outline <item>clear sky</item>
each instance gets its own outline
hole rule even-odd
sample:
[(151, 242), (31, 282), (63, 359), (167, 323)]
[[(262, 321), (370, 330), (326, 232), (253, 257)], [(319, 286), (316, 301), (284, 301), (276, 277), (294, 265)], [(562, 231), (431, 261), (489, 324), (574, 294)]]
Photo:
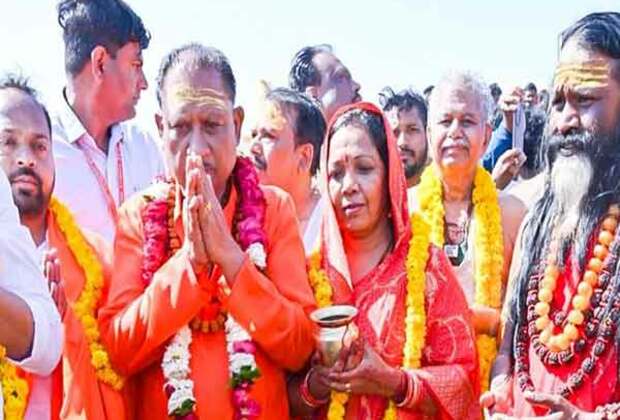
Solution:
[[(595, 11), (620, 10), (620, 0), (375, 0), (371, 1), (333, 0), (165, 0), (128, 0), (152, 34), (151, 46), (145, 53), (145, 71), (151, 85), (138, 106), (138, 121), (148, 129), (152, 129), (152, 115), (155, 109), (154, 79), (162, 56), (172, 48), (192, 40), (220, 48), (230, 58), (238, 83), (238, 103), (252, 104), (258, 79), (265, 79), (275, 86), (285, 84), (291, 58), (301, 46), (328, 42), (362, 86), (362, 96), (374, 102), (381, 87), (388, 85), (398, 88), (412, 86), (419, 90), (434, 82), (448, 69), (469, 69), (480, 73), (488, 83), (496, 81), (504, 88), (533, 81), (545, 85), (550, 79), (557, 54), (557, 38), (561, 30), (585, 14)], [(18, 70), (30, 77), (48, 103), (58, 100), (64, 81), (62, 37), (56, 19), (55, 0), (5, 0), (0, 8), (0, 70)]]

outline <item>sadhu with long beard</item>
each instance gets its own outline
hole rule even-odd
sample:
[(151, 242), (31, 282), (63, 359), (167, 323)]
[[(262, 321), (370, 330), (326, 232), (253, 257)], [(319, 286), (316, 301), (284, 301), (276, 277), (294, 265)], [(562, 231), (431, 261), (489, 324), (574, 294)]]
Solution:
[(599, 419), (616, 418), (620, 413), (618, 318), (620, 314), (620, 267), (617, 262), (620, 251), (620, 231), (617, 227), (620, 214), (620, 13), (594, 13), (583, 18), (562, 33), (559, 60), (554, 79), (554, 99), (549, 113), (547, 134), (544, 141), (546, 165), (544, 194), (534, 207), (524, 226), (512, 269), (514, 289), (507, 316), (506, 331), (500, 354), (495, 363), (491, 391), (482, 397), (482, 404), (501, 417), (544, 416), (548, 418)]

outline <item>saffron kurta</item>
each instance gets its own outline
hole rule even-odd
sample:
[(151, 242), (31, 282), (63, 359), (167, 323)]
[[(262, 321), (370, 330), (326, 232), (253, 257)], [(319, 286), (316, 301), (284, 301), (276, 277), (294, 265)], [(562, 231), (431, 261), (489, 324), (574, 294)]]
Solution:
[[(113, 360), (125, 374), (131, 375), (136, 389), (136, 415), (142, 419), (167, 419), (167, 400), (163, 389), (164, 383), (161, 362), (166, 345), (179, 329), (199, 314), (207, 296), (206, 285), (220, 278), (221, 270), (216, 265), (210, 277), (205, 274), (196, 277), (185, 253), (179, 250), (155, 273), (149, 286), (145, 287), (142, 278), (144, 230), (142, 212), (147, 203), (145, 194), (140, 194), (121, 208), (115, 248), (115, 266), (108, 302), (100, 313), (105, 339)], [(249, 332), (258, 347), (256, 359), (261, 376), (254, 385), (250, 396), (261, 405), (262, 419), (287, 419), (288, 407), (286, 396), (285, 371), (301, 369), (314, 348), (313, 327), (307, 315), (316, 306), (307, 279), (303, 248), (291, 199), (282, 190), (262, 186), (266, 201), (265, 230), (267, 238), (267, 268), (263, 274), (246, 258), (234, 281), (231, 292), (223, 307)], [(190, 348), (190, 376), (194, 383), (194, 394), (197, 400), (196, 414), (202, 419), (231, 419), (233, 415), (225, 335), (223, 331), (204, 333), (194, 331)], [(223, 209), (229, 227), (232, 223), (238, 194), (233, 186), (230, 198)], [(177, 190), (177, 199), (174, 212), (176, 233), (183, 239), (180, 194)]]
[[(72, 309), (72, 305), (80, 296), (85, 284), (85, 273), (78, 264), (73, 253), (69, 247), (63, 232), (59, 228), (54, 217), (48, 211), (48, 227), (47, 238), (49, 247), (57, 250), (60, 263), (61, 276), (68, 305), (62, 320), (64, 329), (64, 346), (61, 364), (54, 373), (54, 386), (52, 392), (52, 418), (59, 414), (60, 419), (85, 419), (92, 420), (117, 419), (121, 420), (127, 418), (124, 399), (125, 392), (119, 393), (97, 379), (95, 370), (91, 362), (91, 357), (83, 326)], [(109, 281), (111, 249), (109, 245), (96, 235), (84, 234), (104, 269), (104, 286), (100, 303), (105, 300)], [(59, 375), (62, 375), (62, 387), (59, 386)]]

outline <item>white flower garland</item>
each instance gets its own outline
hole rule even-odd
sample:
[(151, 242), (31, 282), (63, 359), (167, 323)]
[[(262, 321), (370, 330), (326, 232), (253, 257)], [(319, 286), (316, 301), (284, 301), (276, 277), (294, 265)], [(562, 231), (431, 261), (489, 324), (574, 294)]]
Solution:
[[(168, 416), (176, 416), (181, 410), (189, 407), (193, 408), (197, 402), (193, 392), (194, 384), (190, 377), (191, 370), (190, 365), (191, 353), (189, 348), (192, 340), (192, 332), (189, 326), (183, 326), (172, 339), (165, 351), (162, 362), (162, 368), (165, 379), (165, 389), (172, 387), (172, 392), (168, 399)], [(235, 342), (251, 341), (251, 337), (245, 329), (235, 321), (232, 316), (228, 315), (225, 325), (227, 348), (229, 355), (229, 370), (231, 378), (235, 374), (239, 374), (244, 367), (249, 369), (256, 370), (257, 366), (254, 354), (234, 351)], [(262, 244), (258, 242), (250, 245), (246, 251), (252, 263), (262, 270), (266, 269), (266, 253)]]

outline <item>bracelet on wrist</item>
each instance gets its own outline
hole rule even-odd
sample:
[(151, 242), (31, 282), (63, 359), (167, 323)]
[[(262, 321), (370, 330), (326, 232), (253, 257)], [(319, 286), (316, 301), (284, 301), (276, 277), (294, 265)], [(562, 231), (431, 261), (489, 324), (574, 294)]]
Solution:
[(310, 391), (309, 386), (309, 378), (313, 371), (314, 370), (310, 369), (305, 376), (299, 388), (300, 395), (303, 402), (308, 406), (312, 408), (318, 408), (328, 403), (329, 401), (329, 397), (324, 399), (318, 399), (314, 397)]

